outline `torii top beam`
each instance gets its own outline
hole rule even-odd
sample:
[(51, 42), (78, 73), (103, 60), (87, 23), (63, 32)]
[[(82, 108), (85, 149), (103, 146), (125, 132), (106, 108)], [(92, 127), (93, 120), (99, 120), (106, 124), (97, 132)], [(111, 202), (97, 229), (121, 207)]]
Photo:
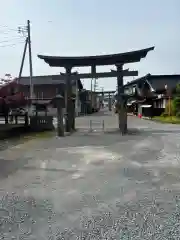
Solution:
[(52, 56), (38, 55), (39, 58), (44, 60), (49, 66), (54, 67), (65, 67), (69, 66), (74, 67), (95, 66), (112, 65), (121, 63), (122, 64), (138, 62), (142, 59), (140, 58), (145, 58), (148, 52), (154, 50), (154, 46), (150, 48), (142, 49), (140, 50), (122, 53), (116, 54), (103, 55), (91, 56), (80, 56), (76, 57), (56, 56)]

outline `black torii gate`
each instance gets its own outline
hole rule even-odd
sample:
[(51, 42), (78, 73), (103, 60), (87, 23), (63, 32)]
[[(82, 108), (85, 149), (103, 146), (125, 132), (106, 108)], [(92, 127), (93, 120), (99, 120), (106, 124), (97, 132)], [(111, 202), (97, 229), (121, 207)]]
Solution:
[[(74, 128), (73, 124), (75, 116), (72, 116), (72, 90), (71, 79), (78, 78), (80, 79), (85, 78), (98, 78), (117, 77), (118, 93), (118, 104), (120, 108), (119, 115), (119, 127), (122, 134), (126, 133), (127, 129), (127, 115), (126, 111), (123, 84), (123, 76), (137, 76), (139, 71), (130, 71), (127, 69), (123, 71), (123, 65), (125, 64), (139, 62), (143, 58), (145, 58), (148, 52), (155, 49), (152, 47), (150, 48), (142, 49), (140, 50), (122, 53), (116, 54), (107, 55), (89, 56), (67, 57), (38, 55), (39, 58), (44, 60), (49, 66), (54, 67), (64, 67), (66, 71), (66, 107), (67, 111), (66, 131), (69, 132)], [(116, 71), (105, 72), (97, 73), (95, 68), (98, 66), (104, 66), (107, 65), (116, 65)], [(72, 74), (72, 67), (88, 67), (91, 66), (91, 73)]]
[(116, 91), (111, 91), (113, 90), (109, 91), (96, 91), (95, 93), (99, 96), (101, 96), (103, 100), (108, 99), (108, 106), (110, 112), (112, 109), (112, 95), (113, 97)]

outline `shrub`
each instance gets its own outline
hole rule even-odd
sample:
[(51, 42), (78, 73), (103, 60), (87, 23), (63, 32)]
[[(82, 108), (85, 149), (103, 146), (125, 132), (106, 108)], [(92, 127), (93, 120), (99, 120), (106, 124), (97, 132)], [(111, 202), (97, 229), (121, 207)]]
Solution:
[(172, 101), (174, 112), (174, 113), (177, 117), (177, 113), (179, 116), (180, 108), (180, 84), (177, 84), (175, 93), (174, 94), (173, 101)]
[(169, 115), (165, 112), (164, 111), (161, 115), (161, 117), (167, 117)]
[(175, 115), (175, 111), (174, 102), (172, 101), (168, 101), (168, 103), (166, 105), (164, 114), (167, 116), (174, 116)]
[(175, 111), (175, 113), (176, 113), (180, 112), (180, 96), (178, 96), (174, 98), (173, 101), (173, 107)]
[(176, 117), (179, 118), (180, 118), (180, 112), (179, 110), (176, 114)]

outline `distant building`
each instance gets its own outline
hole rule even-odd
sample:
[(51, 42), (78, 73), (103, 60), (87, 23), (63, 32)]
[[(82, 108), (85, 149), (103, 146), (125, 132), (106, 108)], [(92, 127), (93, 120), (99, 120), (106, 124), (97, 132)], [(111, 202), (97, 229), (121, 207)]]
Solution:
[[(65, 97), (65, 86), (66, 88), (65, 81), (65, 77), (63, 80), (61, 75), (46, 75), (44, 76), (33, 76), (32, 80), (35, 98), (36, 98), (43, 101), (43, 100), (55, 97), (55, 95), (60, 94)], [(83, 89), (83, 86), (81, 80), (78, 80), (78, 81), (76, 85), (76, 80), (72, 80), (72, 92), (75, 96), (76, 94), (76, 86), (78, 86), (79, 96), (79, 108), (81, 113), (92, 113), (92, 112), (97, 110), (98, 109), (95, 98), (94, 93), (92, 95), (90, 91)], [(26, 97), (30, 97), (30, 78), (28, 77), (21, 77), (20, 81), (19, 81), (22, 86), (22, 90)]]
[[(65, 79), (61, 80), (62, 79), (62, 75), (60, 78), (60, 75), (46, 75), (42, 76), (33, 76), (32, 80), (34, 89), (34, 93), (35, 97), (40, 99), (53, 98), (56, 94), (60, 94), (64, 96), (65, 90)], [(30, 95), (30, 78), (28, 77), (21, 77), (20, 81), (19, 82), (23, 85), (22, 88), (23, 93), (24, 91), (25, 96), (29, 97)], [(76, 91), (76, 81), (74, 80), (72, 80), (72, 91), (75, 95)], [(83, 89), (83, 86), (80, 80), (78, 80), (78, 88), (79, 90)]]
[(145, 116), (156, 116), (161, 115), (162, 112), (164, 112), (166, 105), (171, 98), (174, 91), (175, 91), (176, 87), (177, 84), (180, 83), (180, 74), (168, 75), (153, 75), (149, 74), (142, 77), (134, 80), (128, 83), (123, 87), (125, 87), (125, 91), (128, 95), (132, 95), (132, 98), (128, 100), (128, 105), (129, 111), (133, 111), (136, 114), (141, 114)]

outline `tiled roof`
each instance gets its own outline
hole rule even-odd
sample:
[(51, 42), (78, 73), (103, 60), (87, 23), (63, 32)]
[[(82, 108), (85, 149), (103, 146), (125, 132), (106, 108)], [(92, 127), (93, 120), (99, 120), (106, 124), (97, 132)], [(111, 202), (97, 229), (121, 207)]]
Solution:
[[(65, 78), (63, 76), (59, 75), (46, 75), (42, 76), (33, 76), (32, 81), (34, 85), (49, 85), (56, 84), (54, 85), (59, 84), (65, 84)], [(26, 76), (22, 76), (19, 82), (24, 85), (29, 85), (30, 83), (30, 79), (28, 75), (28, 77)], [(79, 80), (78, 79), (78, 84), (82, 85), (81, 81)], [(72, 80), (72, 83), (75, 84), (75, 80)]]
[(148, 81), (152, 79), (155, 80), (159, 80), (163, 79), (162, 80), (166, 78), (167, 79), (174, 79), (172, 80), (180, 79), (180, 74), (176, 74), (162, 75), (154, 75), (148, 74), (144, 76), (131, 81), (124, 85), (126, 88), (126, 86), (130, 86), (138, 83), (145, 80), (149, 80)]

